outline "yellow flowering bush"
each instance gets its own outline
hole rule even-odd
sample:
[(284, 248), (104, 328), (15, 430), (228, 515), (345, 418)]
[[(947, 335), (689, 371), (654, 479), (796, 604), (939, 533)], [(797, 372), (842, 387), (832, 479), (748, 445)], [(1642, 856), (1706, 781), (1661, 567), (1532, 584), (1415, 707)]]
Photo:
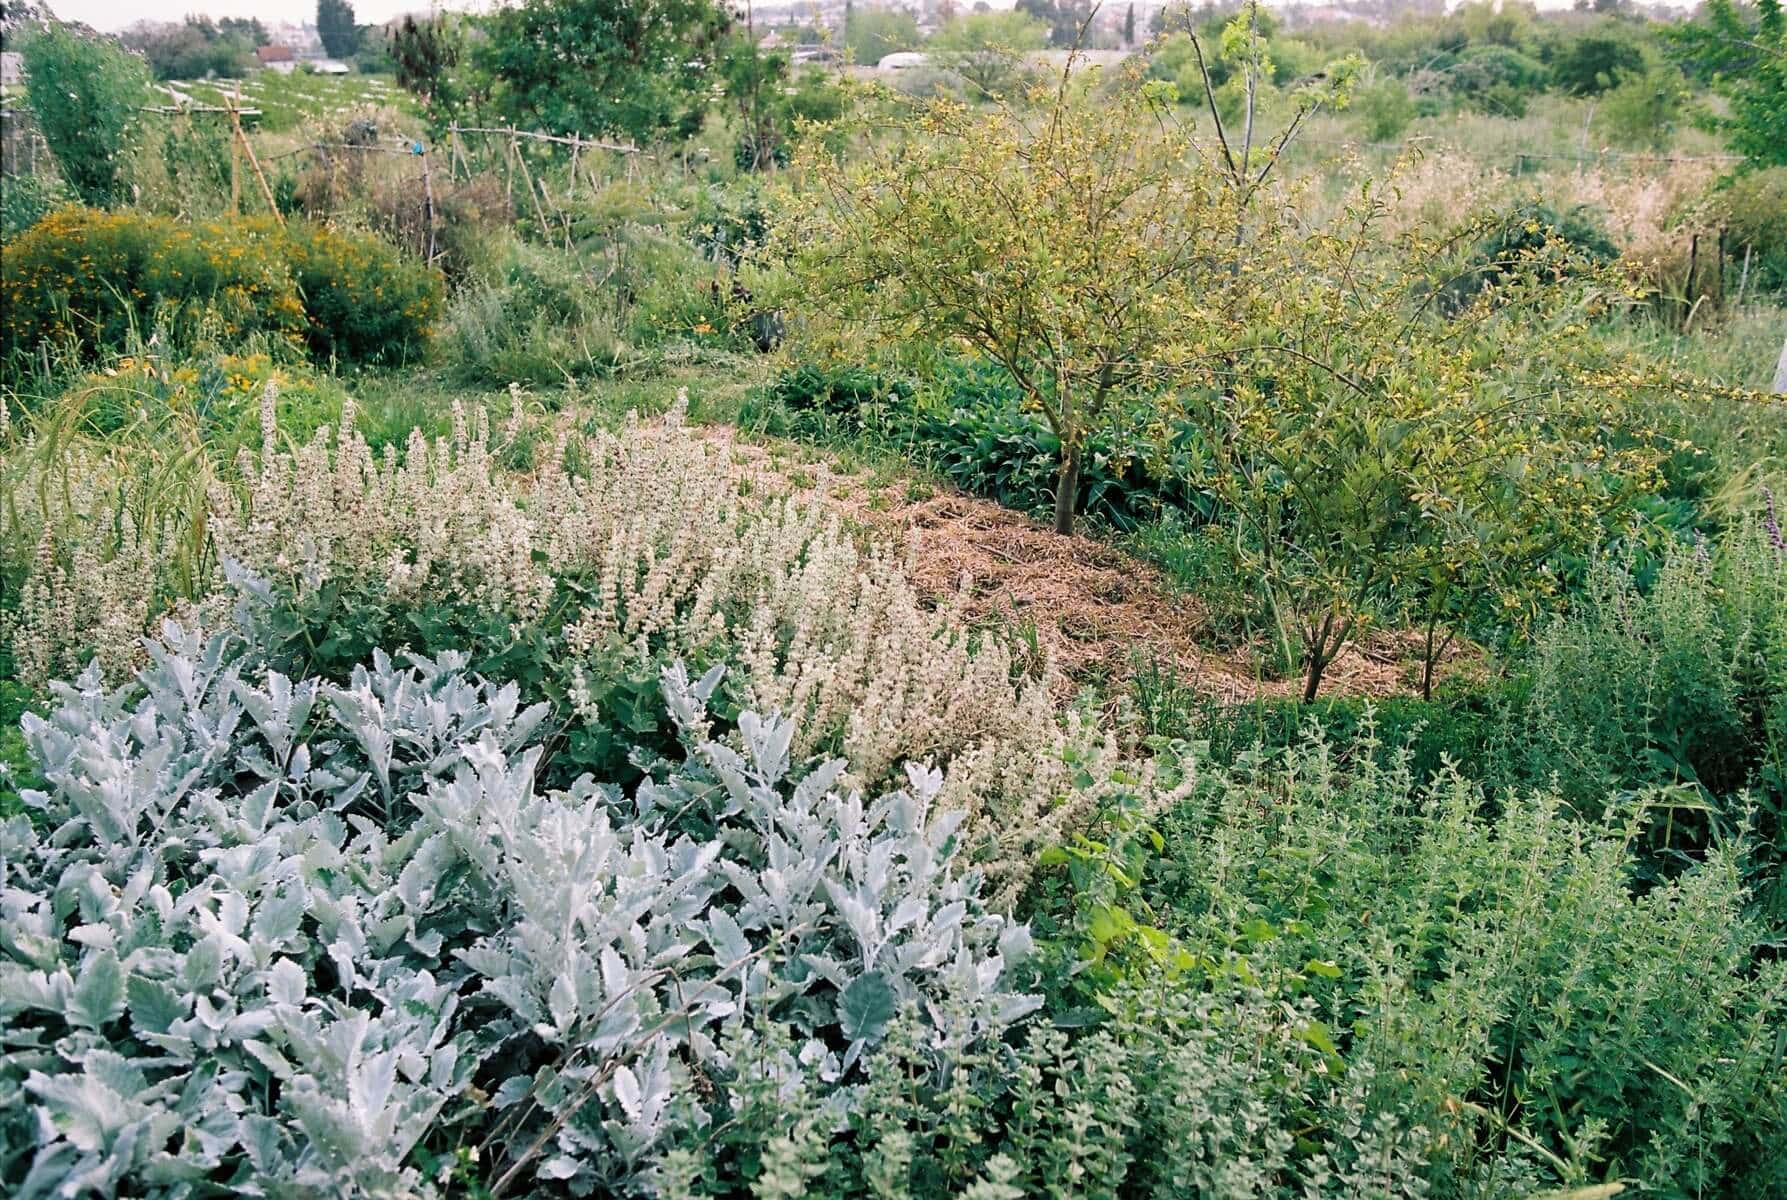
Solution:
[(158, 328), (180, 342), (207, 337), (223, 342), (240, 341), (257, 334), (299, 346), (305, 327), (305, 311), (275, 240), (228, 222), (183, 223), (173, 219), (129, 211), (110, 212), (71, 206), (53, 212), (8, 245), (0, 270), (0, 344), (7, 358), (35, 353), (42, 343), (74, 343), (89, 349), (123, 345), (133, 331), (145, 337)]
[(442, 301), (438, 273), (401, 259), (394, 249), (370, 235), (341, 233), (298, 223), (283, 226), (269, 218), (191, 223), (138, 212), (105, 212), (70, 206), (52, 213), (8, 245), (0, 271), (0, 355), (10, 361), (34, 354), (45, 344), (74, 345), (86, 352), (125, 345), (133, 333), (147, 339), (153, 331), (175, 345), (208, 344), (227, 347), (268, 341), (347, 361), (411, 358), (425, 343)]
[(372, 235), (346, 233), (319, 225), (293, 221), (280, 231), (288, 268), (302, 298), (307, 320), (305, 336), (311, 351), (320, 359), (333, 358), (350, 362), (409, 362), (420, 357), (445, 301), (440, 273), (404, 257), (394, 246)]

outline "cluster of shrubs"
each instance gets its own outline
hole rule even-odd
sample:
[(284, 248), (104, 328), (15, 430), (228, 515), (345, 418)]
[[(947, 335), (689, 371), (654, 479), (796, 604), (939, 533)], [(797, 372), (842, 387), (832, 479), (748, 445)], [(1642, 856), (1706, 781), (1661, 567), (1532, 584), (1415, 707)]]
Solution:
[(1049, 1195), (1067, 1178), (1085, 1195), (1485, 1196), (1626, 1178), (1666, 1196), (1769, 1196), (1787, 1171), (1787, 1102), (1775, 1032), (1787, 1011), (1787, 971), (1756, 956), (1766, 929), (1746, 908), (1740, 839), (1676, 879), (1644, 884), (1632, 836), (1650, 821), (1630, 796), (1587, 823), (1551, 792), (1485, 795), (1453, 772), (1424, 785), (1396, 753), (1343, 759), (1318, 739), (1192, 771), (1184, 799), (1149, 824), (1120, 796), (1063, 853), (1097, 869), (1054, 878), (1037, 893), (1031, 930), (988, 910), (930, 769), (909, 767), (904, 787), (871, 800), (854, 793), (844, 762), (806, 759), (788, 721), (709, 710), (720, 673), (664, 672), (658, 702), (678, 733), (673, 745), (643, 747), (634, 783), (586, 776), (549, 791), (535, 782), (556, 725), (625, 719), (524, 706), (518, 688), (474, 677), (451, 650), (397, 664), (378, 652), (340, 681), (276, 671), (251, 587), (233, 630), (208, 639), (170, 626), (133, 682), (113, 691), (90, 670), (24, 723), (33, 769), (24, 812), (0, 825), (10, 873), (0, 965), (0, 1180), (26, 1196), (73, 1176), (141, 1196), (178, 1196), (196, 1180), (379, 1197), (498, 1191), (682, 1196)]
[(160, 334), (174, 344), (248, 345), (257, 341), (300, 348), (320, 358), (350, 363), (408, 361), (421, 355), (443, 300), (439, 276), (377, 239), (302, 223), (253, 218), (190, 223), (144, 213), (67, 207), (51, 213), (8, 243), (0, 273), (0, 355), (10, 360), (39, 353), (42, 347), (69, 345), (89, 354)]

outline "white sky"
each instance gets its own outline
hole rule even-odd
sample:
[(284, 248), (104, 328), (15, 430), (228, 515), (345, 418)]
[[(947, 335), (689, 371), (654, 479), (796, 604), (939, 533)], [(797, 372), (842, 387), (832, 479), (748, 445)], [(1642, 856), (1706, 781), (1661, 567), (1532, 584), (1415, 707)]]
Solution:
[[(258, 18), (268, 23), (296, 21), (315, 22), (316, 0), (120, 0), (49, 0), (48, 7), (58, 18), (85, 23), (103, 31), (116, 31), (140, 21), (179, 21), (190, 13), (216, 17)], [(489, 6), (479, 0), (447, 0), (443, 3), (426, 0), (353, 0), (356, 20), (362, 24), (380, 23), (406, 13), (423, 13), (435, 8), (474, 9)]]
[[(82, 22), (101, 30), (116, 31), (141, 20), (178, 21), (190, 13), (214, 17), (255, 17), (267, 22), (314, 21), (316, 0), (48, 0), (51, 11), (61, 19)], [(406, 13), (422, 13), (434, 9), (485, 10), (501, 0), (353, 0), (357, 22), (364, 24), (380, 23)], [(1573, 0), (1537, 0), (1540, 8), (1569, 7)], [(1016, 0), (991, 0), (993, 8), (1010, 8)], [(1663, 0), (1667, 3), (1690, 4), (1695, 0)]]

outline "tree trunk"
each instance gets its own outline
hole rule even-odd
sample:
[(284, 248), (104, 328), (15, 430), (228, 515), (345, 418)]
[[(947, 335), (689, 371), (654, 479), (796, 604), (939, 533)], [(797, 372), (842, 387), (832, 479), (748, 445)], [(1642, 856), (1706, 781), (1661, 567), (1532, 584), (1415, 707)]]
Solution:
[(1064, 446), (1056, 484), (1054, 514), (1054, 528), (1058, 534), (1069, 535), (1073, 532), (1079, 485), (1081, 462), (1081, 451), (1078, 445)]
[(1777, 366), (1773, 383), (1773, 392), (1787, 394), (1787, 341), (1784, 341), (1781, 353)]
[(1320, 648), (1313, 648), (1309, 651), (1306, 671), (1305, 684), (1302, 700), (1305, 704), (1312, 703), (1317, 697), (1325, 668), (1327, 664), (1325, 652)]
[(1423, 666), (1421, 684), (1421, 696), (1423, 701), (1431, 701), (1437, 659), (1438, 655), (1435, 645), (1435, 624), (1431, 620), (1426, 631), (1423, 659)]
[(1306, 650), (1306, 670), (1303, 703), (1312, 703), (1317, 697), (1325, 669), (1345, 643), (1354, 625), (1353, 617), (1340, 621), (1332, 611), (1325, 615), (1320, 627), (1306, 630), (1304, 637)]

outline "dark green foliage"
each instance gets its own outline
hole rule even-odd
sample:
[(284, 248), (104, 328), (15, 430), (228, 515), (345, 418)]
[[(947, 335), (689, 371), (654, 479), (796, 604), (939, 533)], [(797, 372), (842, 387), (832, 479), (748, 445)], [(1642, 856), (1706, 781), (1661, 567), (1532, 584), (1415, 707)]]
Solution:
[(1733, 151), (1750, 156), (1759, 165), (1787, 166), (1787, 21), (1779, 0), (1761, 0), (1753, 7), (1726, 0), (1708, 0), (1694, 21), (1677, 24), (1667, 34), (1676, 59), (1692, 77), (1715, 88), (1729, 98), (1730, 112), (1712, 122), (1726, 133)]
[(22, 63), (30, 83), (28, 97), (37, 125), (55, 156), (64, 179), (83, 202), (102, 207), (117, 204), (128, 197), (126, 164), (142, 128), (136, 109), (147, 95), (147, 74), (142, 61), (107, 39), (80, 36), (68, 26), (53, 22), (24, 42)]
[(139, 26), (123, 35), (125, 44), (141, 52), (156, 77), (163, 80), (194, 80), (217, 76), (241, 76), (255, 64), (254, 48), (267, 43), (268, 35), (258, 20), (225, 19), (217, 23), (206, 17), (189, 15), (181, 24)]
[(21, 788), (42, 786), (34, 769), (20, 727), (20, 718), (34, 700), (29, 690), (12, 681), (10, 655), (0, 653), (0, 709), (0, 823), (26, 810), (19, 794)]
[[(1744, 173), (1726, 183), (1711, 199), (1713, 218), (1727, 230), (1727, 250), (1741, 278), (1743, 261), (1749, 260), (1749, 275), (1743, 282), (1750, 296), (1787, 291), (1787, 165)], [(1727, 281), (1733, 292), (1740, 285)]]
[(357, 363), (405, 364), (416, 361), (424, 351), (444, 298), (440, 273), (404, 255), (386, 241), (370, 235), (340, 233), (322, 225), (293, 221), (281, 226), (282, 251), (305, 308), (309, 349), (318, 359)]
[[(262, 619), (263, 635), (276, 665), (340, 682), (375, 648), (408, 649), (423, 653), (449, 645), (470, 654), (470, 670), (483, 677), (518, 684), (525, 703), (550, 702), (561, 721), (548, 740), (539, 775), (544, 786), (566, 786), (586, 771), (598, 778), (630, 781), (639, 777), (641, 761), (675, 750), (676, 736), (662, 704), (661, 662), (641, 662), (631, 646), (617, 642), (580, 658), (582, 682), (603, 718), (600, 722), (571, 720), (573, 677), (565, 664), (579, 658), (566, 652), (563, 627), (589, 597), (577, 580), (565, 577), (543, 615), (526, 621), (513, 612), (454, 599), (412, 604), (390, 601), (378, 580), (334, 580), (304, 595), (278, 590)], [(717, 694), (715, 715), (735, 718), (737, 706)]]
[(735, 163), (741, 170), (754, 171), (787, 164), (793, 137), (800, 123), (831, 121), (844, 113), (846, 98), (825, 71), (810, 67), (795, 73), (787, 52), (764, 51), (743, 35), (729, 38), (717, 64), (726, 99), (738, 116), (742, 132), (734, 150)]
[(915, 50), (923, 40), (911, 13), (895, 8), (870, 7), (867, 3), (848, 9), (844, 35), (845, 45), (856, 64), (872, 67), (889, 54)]
[[(1060, 443), (1039, 414), (1024, 410), (1019, 389), (1001, 369), (984, 363), (950, 363), (922, 391), (905, 380), (887, 380), (857, 367), (833, 371), (807, 366), (785, 374), (769, 388), (769, 398), (786, 416), (790, 432), (871, 437), (901, 448), (966, 491), (1041, 517), (1053, 509)], [(1120, 530), (1133, 530), (1171, 510), (1199, 522), (1215, 515), (1215, 501), (1200, 485), (1208, 467), (1196, 430), (1182, 422), (1160, 432), (1140, 417), (1093, 431), (1086, 442), (1076, 511)]]
[(1749, 867), (1756, 900), (1777, 922), (1787, 919), (1781, 840), (1787, 808), (1787, 543), (1781, 539), (1775, 498), (1765, 490), (1760, 511), (1718, 542), (1675, 549), (1647, 589), (1623, 566), (1605, 566), (1591, 575), (1586, 596), (1539, 637), (1508, 715), (1508, 730), (1495, 758), (1507, 770), (1534, 781), (1554, 777), (1564, 797), (1593, 818), (1613, 792), (1640, 790), (1668, 819), (1653, 823), (1645, 841), (1661, 871), (1754, 829), (1759, 841)]
[(463, 85), (455, 73), (462, 51), (461, 28), (445, 15), (419, 20), (409, 14), (391, 33), (388, 47), (398, 84), (418, 97), (422, 103), (424, 114), (437, 126), (445, 123), (465, 100)]
[(1405, 83), (1397, 79), (1384, 79), (1368, 87), (1356, 89), (1349, 107), (1351, 115), (1360, 124), (1363, 135), (1370, 141), (1385, 142), (1399, 140), (1417, 113), (1416, 105)]
[(629, 137), (643, 142), (686, 139), (700, 127), (722, 35), (730, 24), (726, 13), (711, 0), (670, 0), (645, 6), (625, 0), (528, 0), (498, 9), (487, 21), (487, 36), (474, 45), (475, 60), (492, 81), (490, 100), (493, 113), (522, 127), (555, 133)]
[(1290, 699), (1265, 699), (1234, 705), (1201, 704), (1178, 736), (1194, 736), (1208, 743), (1213, 759), (1232, 763), (1257, 749), (1273, 752), (1293, 747), (1317, 733), (1344, 762), (1369, 754), (1386, 767), (1393, 757), (1404, 755), (1417, 778), (1428, 778), (1452, 763), (1471, 776), (1480, 773), (1503, 725), (1502, 708), (1489, 690), (1458, 690), (1426, 701), (1413, 696), (1392, 696), (1375, 699), (1347, 696), (1326, 698), (1306, 704)]
[(1550, 275), (1566, 275), (1616, 260), (1620, 252), (1594, 210), (1581, 205), (1562, 212), (1538, 201), (1528, 201), (1505, 213), (1490, 233), (1478, 243), (1466, 267), (1441, 287), (1441, 306), (1448, 311), (1458, 311), (1483, 292), (1535, 266)]
[(1141, 899), (1169, 922), (1203, 974), (1265, 981), (1315, 997), (1347, 1074), (1374, 1078), (1373, 1104), (1411, 1107), (1429, 1134), (1434, 1195), (1472, 1194), (1487, 1172), (1528, 1172), (1514, 1194), (1622, 1177), (1664, 1196), (1768, 1196), (1787, 1172), (1787, 1100), (1776, 1033), (1787, 995), (1783, 964), (1757, 961), (1768, 927), (1744, 915), (1743, 848), (1733, 844), (1667, 884), (1652, 884), (1632, 842), (1644, 815), (1630, 800), (1616, 805), (1605, 825), (1585, 824), (1554, 798), (1510, 792), (1493, 798), (1449, 772), (1423, 787), (1398, 755), (1388, 761), (1367, 735), (1347, 766), (1319, 742), (1241, 759), (1234, 769), (1209, 771), (1195, 797), (1158, 823), (1165, 850), (1149, 867)]
[(352, 57), (358, 47), (359, 35), (355, 22), (353, 5), (347, 0), (317, 0), (316, 25), (325, 53), (334, 58), (343, 59)]
[(942, 1070), (924, 1061), (910, 1012), (893, 1023), (886, 1046), (868, 1061), (868, 1084), (837, 1122), (821, 1116), (806, 1088), (790, 1083), (781, 1064), (793, 1048), (768, 1025), (734, 1055), (737, 1069), (725, 1080), (736, 1100), (728, 1120), (666, 1154), (659, 1174), (664, 1194), (722, 1197), (958, 1196), (986, 1200), (1038, 1196), (1187, 1198), (1238, 1194), (1317, 1197), (1422, 1195), (1421, 1133), (1404, 1112), (1380, 1106), (1359, 1122), (1373, 1088), (1366, 1072), (1338, 1072), (1325, 1027), (1310, 1003), (1235, 979), (1218, 984), (1208, 995), (1154, 982), (1115, 993), (1104, 1026), (1079, 1034), (1037, 1023), (1007, 1045), (967, 1049)]
[(1552, 55), (1549, 65), (1553, 84), (1566, 93), (1578, 96), (1595, 96), (1613, 88), (1624, 74), (1642, 71), (1645, 62), (1638, 42), (1629, 37), (1596, 30), (1568, 40)]
[(1543, 65), (1507, 46), (1491, 45), (1473, 47), (1460, 55), (1447, 72), (1447, 84), (1450, 91), (1469, 107), (1494, 115), (1517, 118), (1525, 114), (1528, 97), (1543, 88), (1545, 77)]

